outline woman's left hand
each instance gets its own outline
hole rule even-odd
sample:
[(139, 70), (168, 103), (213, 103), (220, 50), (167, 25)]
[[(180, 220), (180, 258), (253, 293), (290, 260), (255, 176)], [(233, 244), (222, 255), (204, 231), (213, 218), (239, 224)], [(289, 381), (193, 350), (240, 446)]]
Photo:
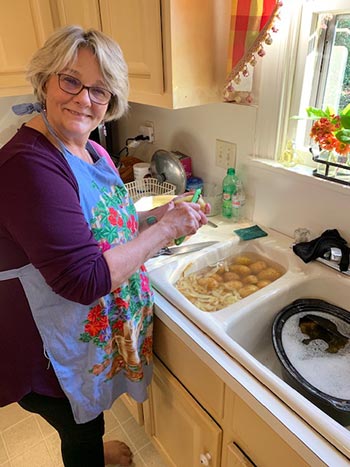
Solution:
[[(194, 191), (190, 191), (192, 192), (187, 192), (174, 198), (173, 201), (176, 204), (182, 202), (191, 202), (192, 198), (194, 194)], [(210, 204), (205, 202), (201, 194), (196, 204), (199, 204), (201, 211), (206, 215), (210, 214), (211, 208)]]

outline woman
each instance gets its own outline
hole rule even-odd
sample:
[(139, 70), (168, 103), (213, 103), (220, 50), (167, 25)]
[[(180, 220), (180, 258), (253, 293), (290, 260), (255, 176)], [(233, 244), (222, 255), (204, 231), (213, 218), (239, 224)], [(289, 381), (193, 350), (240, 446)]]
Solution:
[(2, 381), (7, 381), (0, 388), (0, 406), (17, 401), (23, 408), (41, 415), (59, 431), (62, 455), (66, 467), (98, 467), (107, 464), (131, 465), (132, 455), (126, 444), (116, 441), (102, 444), (104, 430), (103, 410), (108, 409), (120, 394), (127, 392), (138, 401), (144, 401), (152, 370), (152, 312), (153, 298), (144, 262), (174, 238), (193, 234), (208, 220), (195, 203), (171, 203), (139, 217), (115, 168), (102, 148), (88, 139), (90, 132), (102, 122), (121, 117), (127, 109), (128, 82), (126, 65), (119, 46), (100, 32), (73, 26), (58, 30), (34, 56), (29, 66), (28, 75), (40, 105), (23, 105), (22, 112), (40, 111), (0, 150), (0, 276)]

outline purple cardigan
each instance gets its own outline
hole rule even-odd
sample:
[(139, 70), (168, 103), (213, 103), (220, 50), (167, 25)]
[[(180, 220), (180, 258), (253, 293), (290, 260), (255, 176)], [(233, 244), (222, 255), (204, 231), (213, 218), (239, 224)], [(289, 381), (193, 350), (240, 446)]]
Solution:
[[(23, 126), (11, 140), (0, 149), (0, 271), (9, 270), (31, 263), (39, 270), (50, 287), (58, 294), (70, 300), (84, 304), (89, 304), (110, 291), (111, 283), (108, 266), (86, 222), (80, 206), (78, 188), (75, 178), (62, 154), (49, 142), (45, 136), (33, 129)], [(17, 401), (31, 391), (50, 396), (60, 397), (64, 396), (52, 368), (48, 366), (48, 361), (43, 352), (43, 345), (21, 286), (18, 279), (0, 281), (0, 307), (1, 321), (0, 353), (1, 363), (0, 406)]]

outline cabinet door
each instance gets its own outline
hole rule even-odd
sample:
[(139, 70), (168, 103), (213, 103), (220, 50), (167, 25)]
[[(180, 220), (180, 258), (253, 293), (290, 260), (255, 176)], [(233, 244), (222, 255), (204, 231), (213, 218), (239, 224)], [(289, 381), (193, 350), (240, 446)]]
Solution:
[(120, 45), (122, 49), (129, 68), (130, 89), (131, 93), (139, 91), (147, 93), (162, 94), (164, 90), (163, 75), (162, 41), (161, 26), (161, 17), (160, 0), (100, 0), (100, 9), (102, 25), (102, 30), (116, 41)]
[(151, 385), (150, 398), (152, 424), (151, 422), (152, 437), (171, 464), (177, 467), (193, 467), (203, 465), (218, 467), (220, 463), (222, 433), (221, 429), (159, 361), (155, 358), (154, 378)]
[(54, 31), (50, 6), (48, 0), (12, 0), (5, 2), (1, 2), (0, 27), (0, 96), (25, 94), (32, 92), (32, 88), (25, 79), (25, 70), (31, 57), (38, 48), (43, 45), (48, 36)]
[(79, 25), (85, 28), (94, 28), (100, 30), (101, 28), (99, 13), (99, 7), (98, 0), (55, 0), (52, 4), (57, 11), (55, 12), (54, 17), (58, 19), (57, 25), (55, 21), (55, 26), (58, 27), (66, 25)]

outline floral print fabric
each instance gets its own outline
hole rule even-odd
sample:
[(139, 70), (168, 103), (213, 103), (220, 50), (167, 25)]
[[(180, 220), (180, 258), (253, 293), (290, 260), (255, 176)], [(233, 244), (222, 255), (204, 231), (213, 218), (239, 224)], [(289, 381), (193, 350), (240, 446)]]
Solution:
[[(104, 351), (103, 359), (96, 361), (89, 371), (94, 375), (99, 375), (103, 373), (106, 380), (110, 379), (119, 372), (123, 372), (127, 378), (133, 381), (140, 381), (143, 377), (143, 364), (148, 365), (152, 359), (152, 319), (153, 297), (146, 268), (143, 266), (130, 277), (130, 278), (111, 293), (99, 300), (97, 304), (91, 307), (83, 323), (83, 331), (78, 339), (86, 343), (90, 342)], [(123, 244), (138, 236), (138, 218), (133, 204), (124, 185), (114, 185), (110, 187), (100, 186), (92, 180), (92, 190), (99, 193), (98, 201), (91, 209), (91, 215), (89, 222), (92, 232), (103, 252), (118, 244)]]

